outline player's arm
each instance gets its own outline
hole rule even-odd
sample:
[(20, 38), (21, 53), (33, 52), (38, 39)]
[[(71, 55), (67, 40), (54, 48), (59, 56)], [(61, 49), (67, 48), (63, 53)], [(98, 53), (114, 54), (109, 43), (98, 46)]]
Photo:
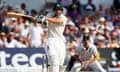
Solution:
[(96, 54), (92, 56), (95, 56), (90, 59), (86, 61), (85, 62), (84, 68), (87, 68), (87, 66), (97, 60), (97, 55)]
[(75, 55), (73, 56), (75, 60), (81, 63), (82, 63), (82, 59), (81, 61), (79, 57), (81, 50), (81, 42), (77, 47), (76, 45)]
[(40, 35), (41, 39), (41, 41), (40, 39), (42, 46), (44, 44), (45, 38), (44, 33), (43, 33)]
[(94, 46), (93, 49), (93, 57), (89, 60), (88, 61), (89, 65), (90, 64), (95, 61), (97, 60), (98, 56), (98, 54), (96, 46)]
[(93, 59), (92, 57), (89, 61), (88, 59), (88, 64), (90, 64), (97, 60), (97, 54), (93, 55)]
[(75, 55), (73, 56), (75, 60), (81, 63), (83, 62), (80, 60), (78, 55)]
[(46, 20), (51, 23), (63, 25), (63, 23), (64, 23), (62, 19), (54, 18), (46, 17)]

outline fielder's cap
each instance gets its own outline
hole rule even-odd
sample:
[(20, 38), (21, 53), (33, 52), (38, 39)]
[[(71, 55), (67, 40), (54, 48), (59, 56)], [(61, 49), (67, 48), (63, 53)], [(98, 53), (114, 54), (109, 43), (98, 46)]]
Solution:
[(88, 35), (84, 35), (83, 37), (83, 41), (88, 40), (90, 40), (90, 36)]
[(53, 8), (53, 10), (63, 10), (63, 6), (62, 3), (56, 3)]

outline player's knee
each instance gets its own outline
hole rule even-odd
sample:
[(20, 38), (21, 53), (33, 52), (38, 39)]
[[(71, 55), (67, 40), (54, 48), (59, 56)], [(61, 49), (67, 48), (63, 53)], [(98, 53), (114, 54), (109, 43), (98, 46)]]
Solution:
[(51, 55), (50, 57), (49, 55), (49, 61), (48, 61), (50, 65), (59, 65), (59, 61), (57, 57), (55, 55)]

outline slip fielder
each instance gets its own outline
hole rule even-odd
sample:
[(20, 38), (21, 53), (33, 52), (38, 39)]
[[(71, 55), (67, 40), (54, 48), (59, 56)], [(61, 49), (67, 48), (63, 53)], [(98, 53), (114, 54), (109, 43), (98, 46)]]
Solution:
[(71, 70), (71, 72), (79, 72), (82, 68), (86, 68), (89, 67), (93, 69), (94, 71), (99, 72), (106, 72), (102, 67), (98, 61), (97, 60), (97, 50), (96, 46), (91, 43), (90, 42), (90, 36), (83, 36), (83, 41), (82, 42), (84, 43), (80, 43), (76, 49), (75, 56), (73, 57), (77, 60), (76, 61), (73, 66)]

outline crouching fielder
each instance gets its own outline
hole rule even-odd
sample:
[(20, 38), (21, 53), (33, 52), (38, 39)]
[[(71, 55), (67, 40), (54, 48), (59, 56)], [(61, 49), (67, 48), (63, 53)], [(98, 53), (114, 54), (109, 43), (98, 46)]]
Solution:
[(85, 68), (89, 67), (93, 69), (94, 71), (101, 72), (106, 72), (102, 67), (98, 61), (97, 60), (97, 50), (96, 46), (90, 43), (90, 37), (88, 36), (83, 36), (83, 43), (80, 43), (76, 49), (76, 52), (74, 53), (76, 53), (74, 57), (76, 60), (76, 61), (73, 66), (71, 70), (71, 72), (79, 72), (82, 68), (86, 69)]

